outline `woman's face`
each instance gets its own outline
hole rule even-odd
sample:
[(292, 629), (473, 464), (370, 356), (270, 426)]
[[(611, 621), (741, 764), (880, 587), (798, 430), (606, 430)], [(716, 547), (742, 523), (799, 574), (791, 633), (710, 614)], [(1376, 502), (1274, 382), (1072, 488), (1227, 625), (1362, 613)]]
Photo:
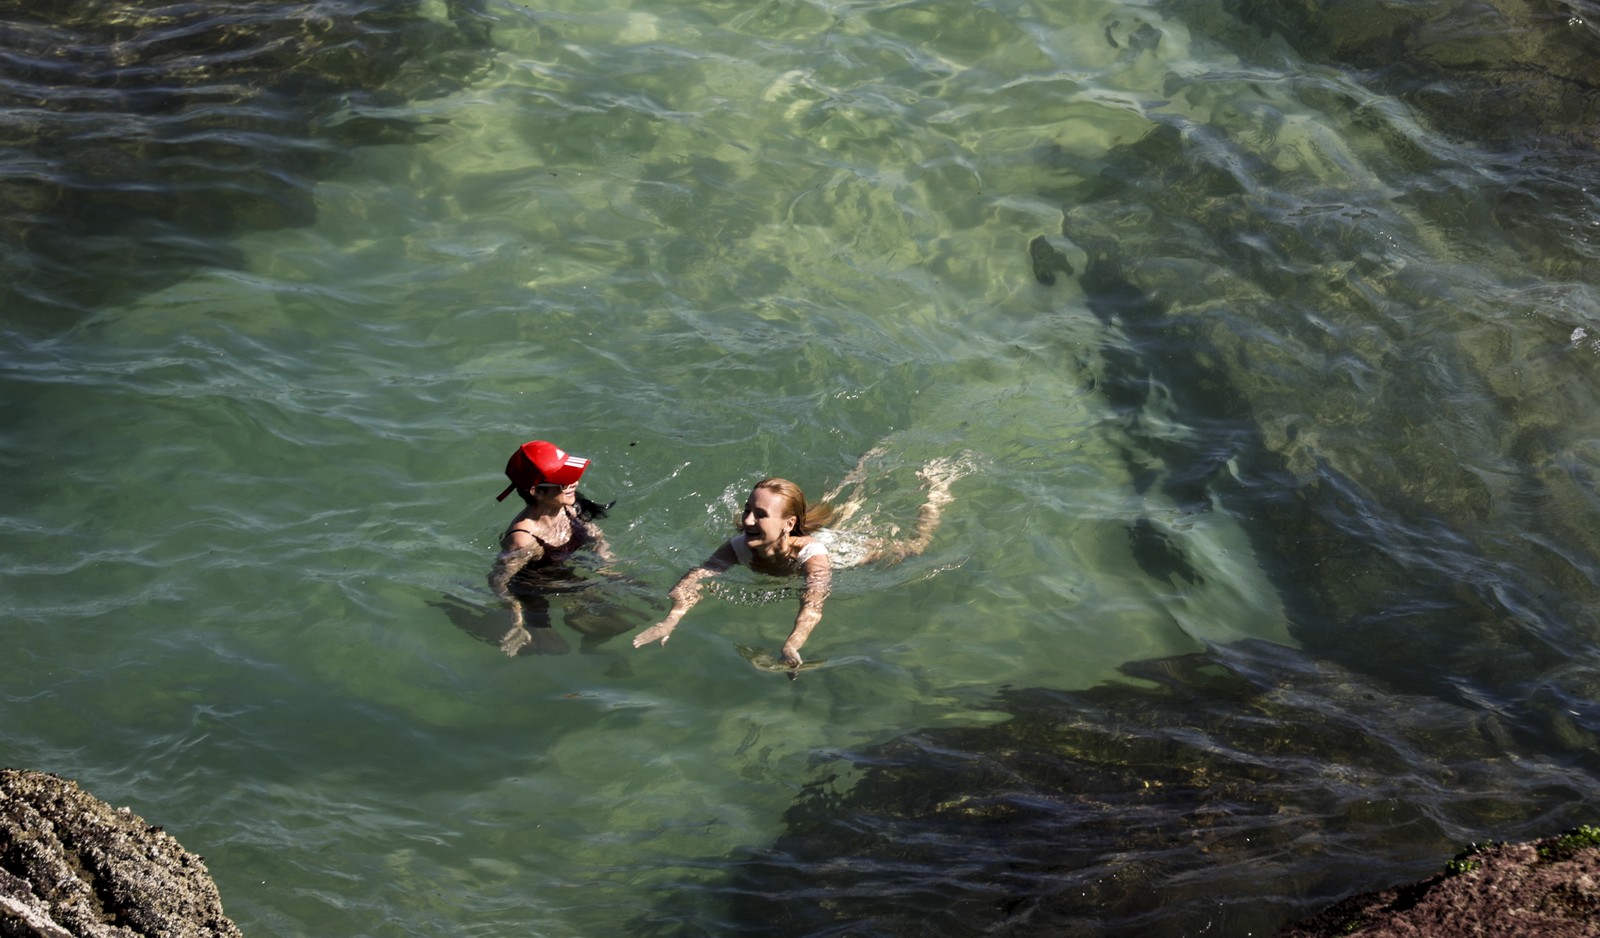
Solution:
[(562, 508), (576, 504), (577, 483), (566, 486), (562, 486), (551, 483), (542, 483), (534, 486), (533, 493), (538, 506), (542, 508)]
[(751, 548), (776, 546), (784, 535), (791, 532), (796, 522), (795, 516), (786, 512), (787, 502), (776, 492), (766, 489), (756, 489), (749, 495), (741, 522), (742, 529)]

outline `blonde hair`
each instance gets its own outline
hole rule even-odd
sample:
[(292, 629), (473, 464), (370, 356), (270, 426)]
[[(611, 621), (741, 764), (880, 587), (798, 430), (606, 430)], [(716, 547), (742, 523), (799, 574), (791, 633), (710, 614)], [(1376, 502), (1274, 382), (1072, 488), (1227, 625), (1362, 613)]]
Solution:
[(826, 502), (808, 506), (803, 492), (798, 485), (788, 480), (774, 477), (761, 480), (753, 486), (752, 491), (765, 490), (772, 492), (784, 501), (784, 514), (797, 518), (796, 525), (791, 533), (795, 535), (808, 535), (827, 524), (835, 516), (835, 508)]

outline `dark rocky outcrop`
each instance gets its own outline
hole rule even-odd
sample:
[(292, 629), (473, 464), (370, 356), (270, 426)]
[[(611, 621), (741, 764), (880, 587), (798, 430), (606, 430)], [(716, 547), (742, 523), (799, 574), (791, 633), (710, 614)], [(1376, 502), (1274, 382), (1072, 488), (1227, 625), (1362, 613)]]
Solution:
[(186, 851), (175, 839), (125, 808), (116, 809), (80, 789), (76, 783), (47, 773), (0, 769), (0, 936), (7, 938), (201, 938), (241, 936), (239, 929), (224, 915), (219, 893), (199, 856)]
[[(1196, 935), (1265, 935), (1348, 896), (1429, 875), (1480, 830), (1520, 841), (1592, 818), (1600, 783), (1518, 746), (1499, 722), (1430, 696), (1410, 695), (1291, 649), (1255, 643), (1124, 666), (1127, 679), (1080, 691), (1012, 690), (996, 696), (997, 723), (931, 728), (818, 763), (818, 777), (785, 815), (786, 830), (770, 847), (748, 856), (730, 886), (729, 934), (977, 935), (1119, 938), (1185, 938)], [(657, 911), (663, 921), (688, 918), (671, 904)], [(1472, 857), (1453, 863), (1466, 885)], [(1594, 889), (1579, 883), (1569, 893), (1579, 900)]]
[(1419, 883), (1354, 897), (1279, 932), (1278, 938), (1322, 938), (1329, 935), (1356, 938), (1404, 938), (1408, 936), (1473, 935), (1485, 938), (1589, 938), (1600, 935), (1600, 829), (1583, 828), (1565, 835), (1523, 844), (1493, 845), (1469, 851), (1453, 860), (1443, 872)]

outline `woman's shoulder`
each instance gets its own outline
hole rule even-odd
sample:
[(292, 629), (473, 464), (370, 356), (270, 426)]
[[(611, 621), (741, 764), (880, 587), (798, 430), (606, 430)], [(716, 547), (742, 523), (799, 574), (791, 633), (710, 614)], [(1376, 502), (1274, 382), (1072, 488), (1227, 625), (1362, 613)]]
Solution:
[(525, 512), (518, 514), (500, 535), (500, 543), (502, 550), (511, 550), (526, 546), (534, 540), (534, 536), (528, 526), (530, 521)]
[(518, 522), (507, 528), (500, 537), (500, 547), (503, 552), (524, 550), (539, 544), (537, 537)]
[(828, 557), (828, 543), (826, 538), (811, 535), (804, 536), (799, 546), (799, 550), (796, 556), (797, 563), (804, 564), (814, 557)]

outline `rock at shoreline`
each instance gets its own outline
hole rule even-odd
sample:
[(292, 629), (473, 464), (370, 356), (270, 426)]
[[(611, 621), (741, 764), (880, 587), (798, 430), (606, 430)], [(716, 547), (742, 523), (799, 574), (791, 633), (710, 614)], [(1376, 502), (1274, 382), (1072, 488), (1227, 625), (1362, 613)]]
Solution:
[(116, 809), (80, 789), (76, 783), (47, 773), (0, 769), (0, 934), (9, 938), (241, 938), (238, 928), (224, 915), (218, 891), (200, 857), (185, 851), (175, 839), (125, 808)]
[(1423, 882), (1349, 898), (1325, 911), (1280, 931), (1276, 938), (1321, 938), (1338, 935), (1347, 938), (1400, 938), (1465, 935), (1487, 938), (1593, 938), (1600, 935), (1600, 828), (1584, 827), (1566, 835), (1523, 844), (1491, 845), (1465, 853), (1448, 863), (1445, 871)]

